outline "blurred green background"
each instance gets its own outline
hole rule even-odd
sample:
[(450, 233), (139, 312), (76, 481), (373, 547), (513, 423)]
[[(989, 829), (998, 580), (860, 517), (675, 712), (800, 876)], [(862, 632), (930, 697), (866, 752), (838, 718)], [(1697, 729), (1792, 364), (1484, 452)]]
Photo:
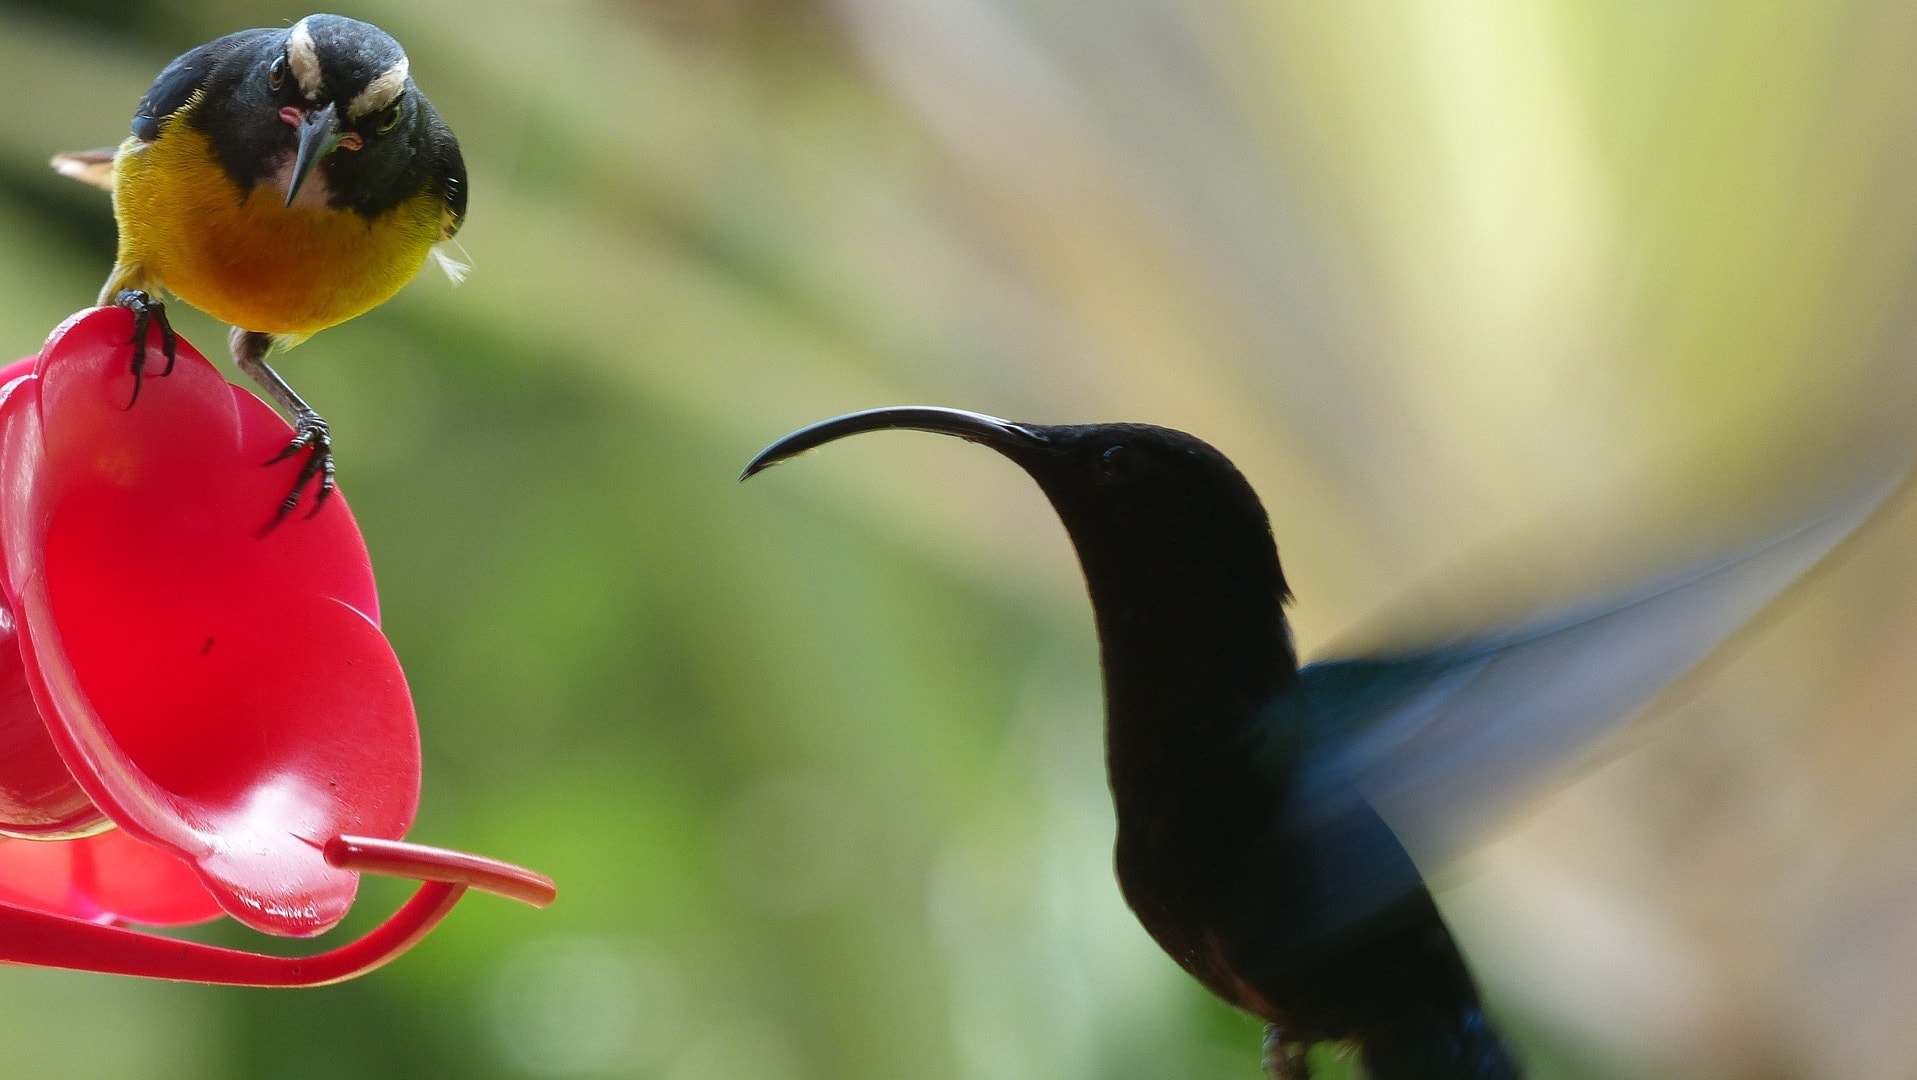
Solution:
[[(429, 271), (390, 304), (287, 355), (279, 368), (334, 424), (342, 479), (377, 559), (386, 620), (419, 704), (427, 773), (417, 839), (523, 861), (560, 881), (560, 902), (544, 913), (476, 897), (404, 960), (353, 985), (299, 994), (231, 991), (0, 969), (0, 1078), (642, 1077), (669, 1080), (1255, 1078), (1258, 1030), (1189, 983), (1130, 920), (1111, 881), (1094, 638), (1069, 548), (1035, 488), (994, 455), (933, 437), (870, 436), (736, 485), (748, 456), (789, 428), (854, 408), (923, 401), (1041, 422), (1143, 419), (1197, 431), (1238, 460), (1271, 507), (1306, 655), (1393, 605), (1443, 627), (1650, 572), (1784, 515), (1906, 424), (1917, 242), (1917, 6), (1863, 3), (1752, 5), (1733, 0), (393, 0), (334, 8), (388, 28), (464, 146), (474, 189), (463, 245), (476, 271), (458, 290)], [(1908, 1077), (1917, 1045), (1917, 591), (1911, 515), (1898, 509), (1604, 751), (1597, 764), (1443, 877), (1443, 903), (1493, 1003), (1542, 1077)], [(117, 143), (144, 87), (171, 56), (218, 34), (309, 14), (280, 2), (0, 2), (0, 333), (19, 356), (94, 295), (113, 258), (107, 199), (48, 170), (51, 153)], [(225, 330), (176, 307), (182, 332), (216, 354)], [(399, 894), (371, 882), (352, 926), (389, 911)]]

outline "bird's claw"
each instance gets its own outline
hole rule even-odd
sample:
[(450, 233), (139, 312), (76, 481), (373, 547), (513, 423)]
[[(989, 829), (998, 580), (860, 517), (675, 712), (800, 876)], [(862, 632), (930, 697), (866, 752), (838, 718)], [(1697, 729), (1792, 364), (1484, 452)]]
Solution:
[(263, 532), (270, 532), (288, 518), (297, 507), (304, 491), (317, 478), (312, 504), (306, 515), (309, 519), (317, 515), (336, 488), (335, 471), (328, 425), (317, 413), (305, 411), (295, 416), (295, 435), (283, 449), (265, 464), (272, 465), (304, 453), (305, 457), (292, 488)]
[(130, 368), (133, 378), (133, 390), (126, 407), (130, 410), (139, 398), (147, 362), (149, 328), (158, 328), (165, 365), (159, 373), (163, 377), (172, 374), (176, 361), (178, 338), (165, 313), (165, 305), (143, 290), (125, 289), (115, 295), (113, 305), (129, 309), (134, 315), (134, 329), (129, 344), (134, 349)]
[(1311, 1074), (1305, 1045), (1285, 1038), (1283, 1033), (1276, 1025), (1268, 1024), (1265, 1029), (1262, 1064), (1269, 1080), (1310, 1080)]

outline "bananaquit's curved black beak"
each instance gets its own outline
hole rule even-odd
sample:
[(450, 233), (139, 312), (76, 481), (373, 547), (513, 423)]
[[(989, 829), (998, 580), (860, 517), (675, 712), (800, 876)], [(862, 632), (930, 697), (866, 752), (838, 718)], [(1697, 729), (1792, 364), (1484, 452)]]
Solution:
[(340, 144), (343, 133), (339, 125), (335, 104), (330, 102), (323, 106), (307, 111), (298, 129), (298, 141), (293, 170), (286, 197), (286, 205), (291, 205), (312, 172), (323, 158)]
[(1038, 430), (984, 414), (935, 406), (903, 406), (868, 410), (840, 416), (805, 427), (771, 444), (754, 457), (740, 476), (741, 481), (791, 457), (849, 435), (876, 430), (909, 429), (952, 435), (985, 445), (1003, 453), (1039, 449), (1050, 441)]

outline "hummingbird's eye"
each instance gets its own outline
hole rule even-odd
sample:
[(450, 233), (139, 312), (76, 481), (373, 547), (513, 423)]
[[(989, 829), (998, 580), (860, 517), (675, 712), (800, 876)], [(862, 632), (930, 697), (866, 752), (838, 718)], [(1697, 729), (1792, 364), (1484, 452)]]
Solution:
[(282, 55), (275, 59), (269, 67), (267, 74), (270, 87), (275, 90), (280, 89), (284, 82), (287, 65), (286, 57)]
[(1122, 444), (1113, 444), (1103, 451), (1098, 462), (1098, 472), (1102, 478), (1114, 480), (1124, 479), (1131, 473), (1133, 464), (1133, 454)]

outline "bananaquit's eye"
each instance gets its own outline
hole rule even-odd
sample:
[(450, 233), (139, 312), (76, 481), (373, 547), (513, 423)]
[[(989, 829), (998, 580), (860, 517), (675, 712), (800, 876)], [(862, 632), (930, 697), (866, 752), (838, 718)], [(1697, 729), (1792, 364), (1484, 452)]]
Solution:
[(399, 108), (395, 105), (389, 107), (378, 114), (375, 120), (375, 128), (378, 133), (383, 134), (392, 131), (397, 125), (399, 121)]
[(270, 86), (274, 90), (280, 89), (284, 82), (287, 65), (286, 58), (282, 55), (275, 59), (270, 66), (267, 74)]

